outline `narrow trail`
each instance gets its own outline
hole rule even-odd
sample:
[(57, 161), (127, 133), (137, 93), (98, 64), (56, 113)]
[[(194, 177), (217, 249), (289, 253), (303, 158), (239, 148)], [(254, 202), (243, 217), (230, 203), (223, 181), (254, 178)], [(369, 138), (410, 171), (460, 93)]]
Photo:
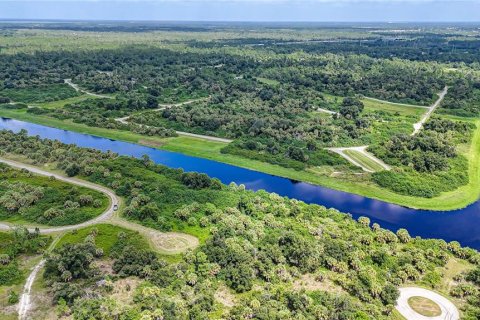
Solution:
[(33, 269), (28, 277), (23, 289), (23, 291), (19, 301), (18, 310), (18, 320), (27, 320), (28, 311), (32, 308), (31, 297), (31, 292), (32, 286), (39, 272), (42, 268), (46, 260), (42, 259)]
[[(31, 296), (31, 292), (33, 284), (38, 274), (45, 263), (45, 259), (42, 258), (33, 268), (24, 286), (21, 297), (20, 297), (17, 310), (18, 310), (18, 316), (19, 320), (27, 320), (28, 311), (32, 308)], [(52, 251), (58, 242), (61, 238), (61, 235), (58, 235), (53, 241), (47, 250), (48, 251)]]
[(418, 133), (422, 128), (425, 122), (429, 119), (431, 115), (440, 104), (443, 100), (448, 91), (448, 87), (446, 85), (445, 88), (438, 94), (439, 98), (431, 105), (426, 113), (422, 116), (421, 120), (413, 125), (414, 129), (413, 133), (411, 134), (412, 136)]
[(338, 114), (338, 112), (332, 111), (327, 109), (321, 108), (317, 108), (317, 111), (320, 112), (321, 112), (333, 115)]
[(64, 79), (64, 83), (70, 86), (78, 92), (80, 92), (94, 97), (101, 98), (114, 99), (114, 97), (100, 94), (93, 93), (82, 89), (76, 84), (72, 82), (72, 79)]
[[(182, 131), (175, 131), (178, 135), (182, 136), (186, 136), (206, 140), (225, 143), (230, 143), (234, 140), (229, 139), (211, 136), (191, 133)], [(199, 99), (195, 99), (186, 101), (181, 103), (173, 104), (159, 104), (159, 108), (146, 111), (161, 111), (169, 108), (182, 106), (199, 101), (203, 101), (209, 98), (201, 98)], [(131, 115), (119, 118), (116, 118), (115, 121), (125, 124), (129, 124), (129, 120), (132, 115)], [(146, 125), (142, 124), (137, 124), (150, 129), (151, 126)]]

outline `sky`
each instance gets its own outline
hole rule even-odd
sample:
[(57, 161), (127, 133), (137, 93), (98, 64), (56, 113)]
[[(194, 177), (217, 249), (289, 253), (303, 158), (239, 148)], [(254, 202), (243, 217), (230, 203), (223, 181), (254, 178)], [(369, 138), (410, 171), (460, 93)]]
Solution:
[(19, 19), (106, 20), (146, 20), (169, 21), (313, 21), (330, 22), (334, 21), (375, 22), (480, 22), (480, 0), (49, 0), (0, 0), (0, 19)]

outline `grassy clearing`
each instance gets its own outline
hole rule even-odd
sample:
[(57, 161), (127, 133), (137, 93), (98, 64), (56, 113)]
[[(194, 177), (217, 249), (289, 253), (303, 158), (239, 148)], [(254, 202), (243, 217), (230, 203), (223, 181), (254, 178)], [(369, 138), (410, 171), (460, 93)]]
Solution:
[(73, 97), (61, 100), (58, 100), (39, 104), (40, 107), (50, 109), (58, 109), (62, 108), (67, 104), (78, 103), (88, 99), (98, 99), (98, 97), (93, 96), (85, 94), (82, 95)]
[(58, 247), (68, 243), (72, 244), (82, 242), (94, 229), (97, 233), (95, 240), (96, 246), (102, 249), (107, 257), (109, 255), (118, 238), (118, 234), (122, 232), (125, 234), (128, 240), (129, 244), (138, 249), (142, 249), (149, 248), (149, 242), (136, 232), (121, 227), (108, 224), (99, 224), (94, 226), (72, 231), (64, 235), (57, 244)]
[(362, 101), (364, 104), (366, 110), (375, 111), (385, 111), (394, 113), (398, 113), (402, 115), (412, 115), (419, 116), (427, 111), (427, 109), (416, 106), (395, 104), (387, 102), (380, 101), (369, 98), (363, 98)]
[(431, 300), (423, 297), (417, 296), (415, 296), (408, 299), (408, 303), (413, 310), (422, 315), (428, 317), (435, 317), (441, 315), (441, 310), (438, 304)]
[(283, 177), (320, 185), (330, 188), (352, 193), (413, 208), (435, 210), (450, 210), (462, 208), (476, 201), (480, 194), (480, 120), (475, 121), (477, 127), (470, 147), (465, 155), (469, 160), (469, 183), (453, 191), (444, 193), (434, 198), (423, 198), (400, 195), (388, 190), (383, 189), (371, 182), (360, 182), (339, 179), (321, 175), (314, 174), (310, 171), (299, 171), (274, 165), (229, 154), (221, 154), (220, 149), (226, 144), (188, 137), (180, 137), (163, 139), (152, 137), (147, 137), (127, 131), (112, 130), (101, 128), (89, 127), (85, 125), (29, 114), (21, 110), (0, 109), (0, 116), (8, 117), (39, 124), (108, 138), (141, 144), (165, 150), (177, 152), (193, 156), (200, 157)]
[(280, 84), (280, 82), (276, 80), (272, 79), (271, 79), (260, 77), (255, 78), (260, 82), (268, 85), (276, 86)]
[(384, 170), (383, 166), (382, 166), (377, 162), (367, 156), (361, 152), (360, 152), (356, 150), (346, 150), (345, 149), (344, 154), (351, 158), (360, 164), (364, 167), (370, 170), (375, 172)]

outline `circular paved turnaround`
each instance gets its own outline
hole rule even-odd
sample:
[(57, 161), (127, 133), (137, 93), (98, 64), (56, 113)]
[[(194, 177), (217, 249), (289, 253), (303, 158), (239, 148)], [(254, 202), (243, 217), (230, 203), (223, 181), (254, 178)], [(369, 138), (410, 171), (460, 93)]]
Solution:
[[(396, 308), (400, 313), (403, 316), (408, 320), (456, 320), (460, 319), (458, 310), (454, 304), (450, 301), (444, 297), (432, 291), (426, 289), (414, 287), (399, 288), (400, 296), (397, 302)], [(424, 316), (418, 313), (411, 308), (408, 302), (408, 299), (416, 296), (423, 297), (431, 300), (436, 303), (440, 307), (441, 311), (441, 315), (433, 317)]]

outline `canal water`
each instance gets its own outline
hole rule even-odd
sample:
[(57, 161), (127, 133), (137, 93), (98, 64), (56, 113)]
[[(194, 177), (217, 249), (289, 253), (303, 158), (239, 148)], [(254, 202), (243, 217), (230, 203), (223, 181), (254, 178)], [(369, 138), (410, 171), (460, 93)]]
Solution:
[(0, 129), (5, 129), (17, 132), (23, 129), (27, 130), (29, 135), (39, 136), (43, 138), (56, 139), (64, 143), (93, 148), (104, 151), (110, 150), (121, 155), (140, 157), (146, 153), (155, 163), (161, 164), (174, 168), (182, 168), (186, 171), (193, 171), (202, 172), (219, 179), (226, 184), (233, 182), (245, 185), (248, 189), (255, 190), (263, 189), (284, 196), (337, 209), (342, 212), (349, 213), (354, 217), (367, 216), (374, 222), (378, 223), (383, 227), (395, 231), (401, 228), (407, 229), (412, 236), (420, 236), (424, 238), (440, 238), (447, 241), (456, 240), (465, 245), (473, 248), (480, 249), (480, 200), (463, 209), (444, 212), (411, 209), (377, 200), (361, 196), (267, 174), (214, 161), (156, 149), (135, 144), (68, 131), (6, 118), (0, 118)]

